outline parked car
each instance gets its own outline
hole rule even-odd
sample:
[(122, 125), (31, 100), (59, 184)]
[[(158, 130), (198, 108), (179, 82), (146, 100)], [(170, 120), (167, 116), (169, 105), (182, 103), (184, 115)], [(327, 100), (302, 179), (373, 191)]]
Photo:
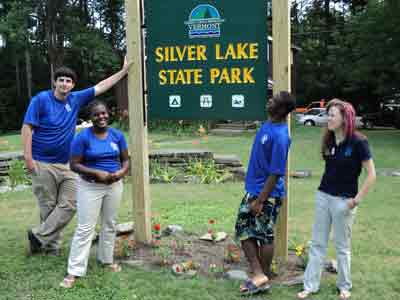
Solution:
[(298, 118), (302, 117), (307, 114), (316, 114), (320, 112), (322, 112), (326, 110), (326, 108), (313, 108), (307, 111), (308, 112), (300, 113), (296, 113), (296, 119), (300, 119)]
[(384, 126), (395, 127), (400, 129), (400, 94), (396, 94), (389, 97), (384, 98), (382, 102), (380, 103), (380, 107), (379, 111), (372, 113), (368, 113), (363, 115), (361, 120), (364, 128), (371, 129), (375, 126)]
[(296, 113), (305, 113), (311, 110), (311, 109), (318, 108), (325, 108), (326, 104), (324, 99), (319, 100), (321, 101), (316, 101), (312, 102), (305, 107), (297, 107), (295, 110)]
[[(309, 126), (324, 126), (327, 124), (328, 120), (328, 116), (327, 112), (325, 108), (315, 108), (304, 114), (297, 114), (296, 117), (297, 122), (304, 125)], [(362, 121), (362, 117), (358, 116), (356, 116), (356, 122), (355, 126), (360, 129), (363, 125)]]
[(297, 115), (297, 122), (306, 126), (322, 126), (326, 125), (328, 120), (328, 116), (325, 108), (313, 108), (306, 113)]

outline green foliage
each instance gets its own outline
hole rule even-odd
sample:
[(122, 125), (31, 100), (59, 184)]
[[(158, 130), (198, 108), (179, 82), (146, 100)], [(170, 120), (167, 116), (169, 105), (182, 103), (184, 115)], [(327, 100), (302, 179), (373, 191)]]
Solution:
[(154, 256), (159, 258), (161, 262), (166, 263), (170, 257), (172, 253), (172, 251), (169, 245), (161, 245), (158, 247), (154, 247), (153, 252), (153, 254)]
[(197, 178), (199, 183), (203, 184), (220, 183), (222, 182), (230, 176), (231, 176), (229, 172), (225, 170), (218, 169), (213, 160), (209, 160), (191, 159), (183, 169), (169, 166), (167, 163), (163, 163), (156, 160), (150, 160), (150, 177), (158, 182), (169, 183), (173, 182), (177, 176), (182, 176), (186, 177)]
[(214, 160), (200, 160), (194, 159), (189, 161), (188, 165), (186, 169), (186, 174), (192, 176), (196, 176), (200, 178), (200, 182), (204, 184), (216, 183), (220, 183), (230, 175), (227, 171), (218, 169), (215, 164)]
[(158, 181), (167, 183), (171, 183), (177, 175), (179, 171), (175, 168), (170, 167), (167, 163), (162, 163), (156, 160), (150, 160), (150, 177)]
[(29, 22), (29, 13), (32, 12), (32, 8), (30, 5), (30, 1), (13, 1), (10, 3), (10, 7), (7, 13), (4, 17), (0, 18), (0, 33), (5, 34), (7, 42), (16, 44), (18, 47), (22, 47), (24, 48), (28, 46), (28, 42), (30, 34), (28, 30)]
[[(400, 79), (400, 54), (398, 50), (400, 46), (400, 9), (394, 9), (399, 6), (398, 1), (365, 1), (341, 1), (325, 0), (310, 2), (305, 6), (299, 1), (295, 1), (293, 24), (294, 43), (302, 49), (298, 55), (297, 76), (298, 98), (307, 103), (323, 98), (328, 99), (335, 97), (341, 97), (350, 101), (358, 108), (373, 110), (383, 96), (399, 91), (398, 83)], [(338, 5), (334, 6), (334, 3), (343, 3), (340, 10)]]
[(148, 127), (150, 132), (167, 132), (175, 136), (187, 136), (192, 135), (198, 133), (200, 128), (208, 128), (208, 124), (212, 121), (207, 121), (201, 120), (197, 121), (171, 120), (150, 120)]
[(8, 178), (11, 189), (14, 190), (18, 185), (27, 184), (31, 184), (31, 180), (30, 179), (26, 174), (25, 168), (24, 167), (24, 163), (22, 160), (14, 159), (10, 165), (8, 173)]

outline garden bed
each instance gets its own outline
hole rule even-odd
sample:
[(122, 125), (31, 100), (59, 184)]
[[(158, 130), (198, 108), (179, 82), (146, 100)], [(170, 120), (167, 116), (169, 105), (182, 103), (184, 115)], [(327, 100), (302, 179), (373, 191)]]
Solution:
[[(182, 232), (177, 235), (163, 236), (157, 246), (137, 243), (132, 238), (133, 235), (120, 236), (115, 249), (117, 258), (124, 264), (142, 268), (149, 271), (165, 268), (174, 273), (173, 266), (186, 266), (188, 269), (195, 270), (190, 276), (185, 276), (185, 272), (182, 273), (182, 278), (197, 276), (220, 278), (228, 278), (229, 271), (242, 271), (241, 274), (248, 273), (248, 264), (243, 252), (235, 244), (231, 237), (228, 236), (225, 240), (218, 242), (200, 240), (198, 235)], [(271, 281), (276, 284), (283, 284), (290, 285), (301, 284), (302, 273), (304, 272), (302, 259), (296, 255), (295, 251), (290, 251), (289, 253), (287, 266), (281, 274), (272, 276)], [(276, 273), (276, 263), (273, 268)]]

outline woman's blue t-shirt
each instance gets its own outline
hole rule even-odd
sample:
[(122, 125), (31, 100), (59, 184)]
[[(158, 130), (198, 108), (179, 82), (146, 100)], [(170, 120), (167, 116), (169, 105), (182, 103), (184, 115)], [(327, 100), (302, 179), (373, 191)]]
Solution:
[(92, 126), (83, 130), (74, 138), (71, 147), (71, 156), (83, 156), (82, 164), (87, 167), (112, 173), (118, 171), (121, 167), (120, 153), (127, 149), (127, 144), (124, 136), (122, 132), (113, 128), (108, 128), (107, 133), (107, 137), (104, 139), (100, 139), (94, 135)]

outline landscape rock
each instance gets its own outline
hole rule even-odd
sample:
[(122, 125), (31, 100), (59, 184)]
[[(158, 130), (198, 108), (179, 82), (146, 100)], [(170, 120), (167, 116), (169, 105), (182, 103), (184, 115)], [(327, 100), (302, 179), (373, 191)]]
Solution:
[(224, 274), (224, 277), (230, 280), (245, 281), (249, 278), (246, 272), (245, 272), (241, 270), (230, 270)]
[(227, 233), (223, 232), (217, 232), (216, 234), (215, 241), (212, 237), (211, 233), (204, 234), (204, 235), (199, 238), (202, 240), (218, 242), (225, 240), (227, 237)]
[(238, 156), (236, 155), (229, 155), (215, 154), (214, 156), (214, 160), (216, 164), (220, 164), (233, 167), (241, 167), (242, 165), (242, 164)]
[(337, 267), (338, 269), (337, 262), (337, 261), (333, 259), (326, 261), (325, 264), (325, 270), (332, 273), (337, 273)]
[(290, 173), (291, 177), (296, 178), (308, 178), (312, 176), (312, 174), (311, 170), (297, 170)]
[(237, 168), (232, 168), (229, 170), (234, 176), (234, 180), (240, 181), (244, 181), (246, 176), (246, 169), (245, 171), (244, 167), (235, 167)]
[(120, 235), (133, 232), (134, 230), (134, 222), (129, 222), (125, 223), (117, 224), (116, 229), (117, 235)]
[(304, 276), (303, 275), (299, 275), (299, 276), (292, 278), (283, 282), (282, 281), (282, 285), (289, 286), (302, 285), (303, 283)]
[(181, 233), (183, 233), (183, 227), (179, 225), (169, 225), (163, 230), (162, 234), (166, 236), (171, 235), (177, 235)]
[(121, 263), (127, 265), (131, 267), (140, 267), (144, 265), (146, 263), (142, 260), (121, 260)]

